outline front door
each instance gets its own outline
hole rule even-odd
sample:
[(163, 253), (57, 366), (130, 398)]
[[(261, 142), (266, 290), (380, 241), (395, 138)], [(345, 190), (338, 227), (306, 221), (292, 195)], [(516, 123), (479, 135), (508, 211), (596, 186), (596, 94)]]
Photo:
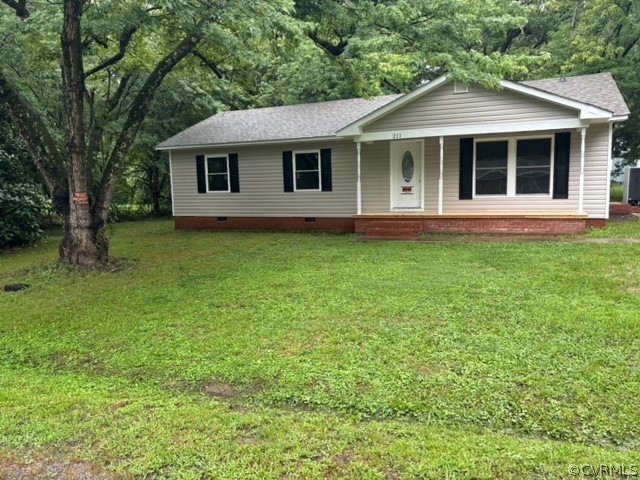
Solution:
[(423, 169), (422, 140), (416, 141), (399, 141), (391, 143), (391, 209), (422, 209), (422, 177)]

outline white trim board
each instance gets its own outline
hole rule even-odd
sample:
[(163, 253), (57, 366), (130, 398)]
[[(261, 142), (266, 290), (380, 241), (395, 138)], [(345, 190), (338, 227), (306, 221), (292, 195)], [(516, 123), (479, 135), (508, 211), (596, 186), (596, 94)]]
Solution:
[(354, 141), (359, 142), (424, 138), (444, 136), (472, 136), (488, 134), (504, 134), (526, 132), (562, 130), (583, 128), (589, 125), (589, 122), (583, 121), (577, 119), (573, 119), (550, 121), (540, 121), (518, 122), (490, 125), (464, 126), (442, 127), (434, 128), (416, 129), (382, 132), (365, 133), (354, 137)]

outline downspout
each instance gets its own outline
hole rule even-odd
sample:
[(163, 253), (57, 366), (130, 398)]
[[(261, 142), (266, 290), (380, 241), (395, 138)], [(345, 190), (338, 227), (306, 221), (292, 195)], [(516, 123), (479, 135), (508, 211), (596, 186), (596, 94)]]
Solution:
[(444, 140), (442, 135), (439, 137), (440, 155), (439, 174), (439, 178), (438, 209), (438, 215), (443, 215), (443, 162), (444, 158), (443, 151)]
[(580, 172), (579, 175), (579, 187), (578, 210), (579, 215), (584, 213), (584, 184), (585, 158), (586, 138), (586, 134), (587, 128), (582, 126), (581, 131)]
[(362, 202), (361, 179), (361, 142), (357, 142), (356, 147), (357, 145), (357, 213), (359, 216), (362, 212)]

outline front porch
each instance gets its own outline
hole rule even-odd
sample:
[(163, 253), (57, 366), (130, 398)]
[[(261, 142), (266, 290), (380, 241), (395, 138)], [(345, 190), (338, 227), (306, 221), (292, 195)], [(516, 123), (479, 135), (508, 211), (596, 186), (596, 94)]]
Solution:
[(488, 213), (443, 214), (439, 215), (417, 213), (380, 213), (355, 215), (355, 231), (371, 239), (415, 239), (424, 234), (434, 233), (441, 234), (496, 234), (551, 235), (583, 234), (591, 226), (604, 226), (604, 221), (596, 222), (590, 220), (586, 214), (552, 214)]

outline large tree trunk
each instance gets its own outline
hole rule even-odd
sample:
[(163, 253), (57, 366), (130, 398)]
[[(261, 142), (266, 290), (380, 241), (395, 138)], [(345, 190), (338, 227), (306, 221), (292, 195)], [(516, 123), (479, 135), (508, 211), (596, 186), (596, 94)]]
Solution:
[[(105, 236), (95, 231), (91, 223), (91, 218), (88, 221), (85, 215), (80, 214), (72, 208), (72, 212), (64, 218), (63, 238), (59, 248), (60, 260), (65, 264), (89, 267), (99, 264), (103, 264), (107, 263), (109, 258), (108, 243)], [(87, 227), (87, 220), (90, 224)]]
[(63, 97), (66, 125), (67, 152), (69, 161), (69, 178), (70, 200), (69, 211), (64, 217), (64, 235), (60, 248), (60, 258), (64, 263), (89, 267), (99, 263), (105, 263), (108, 259), (108, 246), (99, 244), (89, 197), (91, 179), (88, 164), (88, 155), (84, 127), (84, 108), (85, 80), (82, 51), (81, 22), (83, 0), (64, 0), (64, 19), (61, 35), (62, 61)]

